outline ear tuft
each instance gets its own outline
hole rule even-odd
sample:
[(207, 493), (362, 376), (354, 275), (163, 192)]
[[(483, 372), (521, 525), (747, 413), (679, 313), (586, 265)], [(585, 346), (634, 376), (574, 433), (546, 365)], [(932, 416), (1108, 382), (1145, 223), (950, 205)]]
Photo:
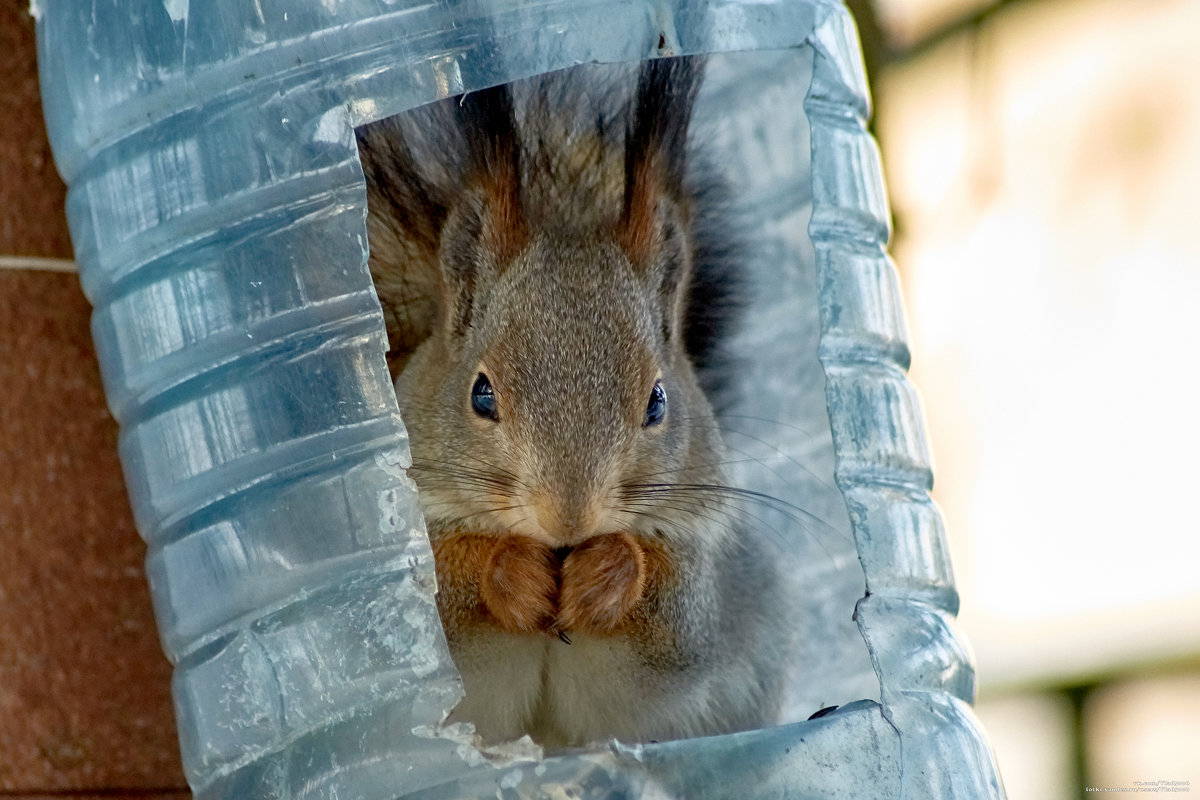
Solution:
[(521, 145), (517, 130), (511, 92), (506, 84), (463, 95), (459, 103), (460, 122), (467, 142), (469, 154), (469, 173), (466, 179), (482, 190), (483, 202), (480, 231), (483, 243), (500, 263), (508, 261), (527, 244), (528, 234), (522, 202), (521, 175)]
[(685, 176), (688, 133), (695, 99), (703, 75), (703, 60), (695, 57), (650, 59), (642, 64), (630, 111), (625, 147), (625, 192), (619, 234), (621, 244), (636, 265), (646, 265), (654, 258), (656, 247), (662, 236), (660, 206), (664, 200), (681, 201)]
[(484, 276), (498, 274), (526, 246), (529, 237), (523, 208), (521, 178), (521, 148), (509, 86), (500, 85), (452, 99), (456, 123), (465, 144), (462, 185), (441, 229), (438, 258), (443, 322), (452, 340), (463, 335), (470, 326), (479, 298), (477, 288), (490, 280)]

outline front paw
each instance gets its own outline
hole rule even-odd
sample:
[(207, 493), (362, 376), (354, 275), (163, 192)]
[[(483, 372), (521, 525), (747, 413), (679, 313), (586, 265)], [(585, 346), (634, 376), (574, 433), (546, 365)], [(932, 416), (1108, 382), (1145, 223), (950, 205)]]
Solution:
[(646, 583), (646, 553), (636, 539), (627, 533), (614, 533), (593, 537), (569, 552), (562, 562), (558, 617), (555, 625), (558, 630), (603, 635), (617, 633), (643, 595)]
[(544, 544), (523, 536), (505, 536), (494, 539), (485, 561), (479, 579), (480, 595), (487, 609), (499, 627), (512, 633), (531, 633), (549, 631), (554, 621), (558, 595), (558, 561), (553, 551)]

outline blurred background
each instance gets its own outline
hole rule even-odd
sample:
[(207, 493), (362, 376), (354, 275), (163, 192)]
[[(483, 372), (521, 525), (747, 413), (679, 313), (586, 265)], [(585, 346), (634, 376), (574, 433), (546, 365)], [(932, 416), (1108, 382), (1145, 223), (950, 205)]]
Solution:
[[(853, 0), (876, 105), (875, 120), (895, 218), (893, 251), (905, 285), (914, 354), (913, 378), (922, 392), (938, 469), (935, 496), (946, 516), (962, 603), (960, 621), (976, 652), (979, 704), (1012, 800), (1084, 797), (1088, 788), (1133, 789), (1155, 781), (1187, 781), (1200, 794), (1200, 530), (1189, 496), (1200, 473), (1196, 318), (1200, 316), (1200, 189), (1200, 2), (1189, 0)], [(134, 532), (115, 455), (116, 427), (105, 409), (88, 330), (88, 308), (73, 274), (60, 271), (72, 256), (62, 211), (64, 196), (42, 130), (31, 21), (22, 0), (0, 4), (0, 265), (0, 308), (0, 795), (7, 797), (135, 797), (151, 800), (186, 798), (168, 696), (170, 669), (158, 646), (142, 569), (143, 547)]]
[(1200, 46), (1200, 3), (1189, 0), (852, 0), (875, 102), (874, 131), (880, 142), (895, 223), (892, 250), (905, 287), (913, 352), (912, 378), (922, 393), (936, 462), (935, 498), (945, 514), (962, 606), (959, 619), (975, 651), (979, 681), (978, 711), (994, 744), (1010, 798), (1082, 798), (1088, 788), (1137, 789), (1139, 782), (1186, 781), (1200, 795), (1200, 527), (1192, 498), (1200, 475), (1200, 239)]

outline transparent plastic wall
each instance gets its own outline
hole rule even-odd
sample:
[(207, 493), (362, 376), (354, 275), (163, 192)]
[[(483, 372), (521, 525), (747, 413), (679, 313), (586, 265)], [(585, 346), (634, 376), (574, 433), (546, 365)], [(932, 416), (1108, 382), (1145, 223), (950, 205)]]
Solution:
[[(585, 797), (1002, 797), (995, 765), (971, 710), (975, 675), (953, 621), (957, 602), (938, 513), (928, 498), (931, 476), (918, 400), (906, 380), (907, 350), (895, 272), (885, 252), (888, 216), (875, 146), (863, 129), (867, 100), (855, 35), (844, 7), (828, 0), (582, 1), (235, 0), (79, 3), (43, 0), (37, 37), (45, 111), (57, 163), (69, 186), (68, 215), (85, 291), (95, 307), (93, 331), (138, 528), (148, 545), (147, 567), (165, 651), (175, 664), (174, 690), (185, 772), (200, 798)], [(824, 704), (842, 704), (833, 714), (760, 731), (659, 744), (609, 746), (544, 759), (522, 747), (485, 755), (470, 745), (465, 730), (438, 725), (461, 693), (433, 603), (433, 565), (414, 486), (407, 476), (408, 446), (385, 366), (383, 320), (366, 265), (365, 192), (352, 127), (435, 99), (585, 62), (625, 62), (662, 54), (716, 52), (696, 120), (725, 151), (744, 207), (757, 222), (752, 314), (734, 342), (744, 376), (734, 395), (740, 414), (789, 424), (730, 437), (749, 454), (735, 478), (805, 509), (773, 517), (795, 586), (790, 602), (805, 650), (792, 675), (791, 717), (801, 719)]]

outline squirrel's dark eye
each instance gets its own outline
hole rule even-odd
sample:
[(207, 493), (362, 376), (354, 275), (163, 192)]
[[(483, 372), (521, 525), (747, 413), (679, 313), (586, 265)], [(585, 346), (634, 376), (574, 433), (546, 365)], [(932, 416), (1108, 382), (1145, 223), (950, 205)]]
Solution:
[(479, 373), (472, 387), (471, 402), (473, 410), (480, 416), (498, 422), (498, 417), (494, 392), (489, 380), (483, 373)]
[(666, 413), (667, 399), (665, 391), (662, 386), (661, 382), (656, 382), (652, 390), (649, 402), (646, 409), (643, 427), (648, 427), (661, 423)]

